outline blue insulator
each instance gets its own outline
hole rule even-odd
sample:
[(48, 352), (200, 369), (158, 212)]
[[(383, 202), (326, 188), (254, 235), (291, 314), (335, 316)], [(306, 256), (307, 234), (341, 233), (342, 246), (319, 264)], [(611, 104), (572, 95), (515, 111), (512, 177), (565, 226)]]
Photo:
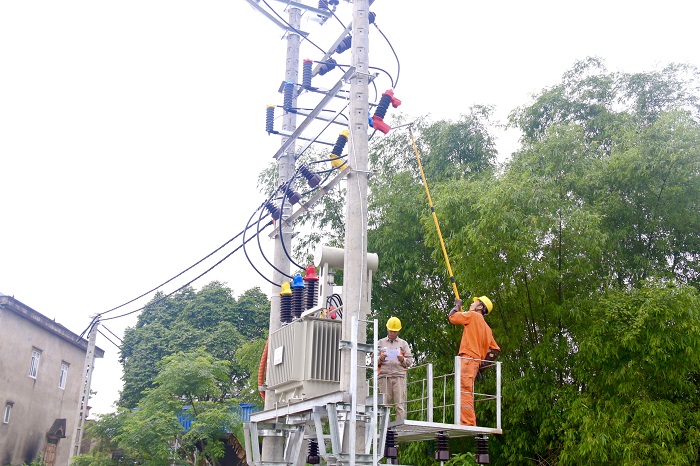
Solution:
[(298, 203), (301, 198), (301, 194), (297, 192), (290, 188), (288, 188), (285, 192), (285, 194), (287, 198), (292, 205)]
[(300, 171), (302, 175), (307, 181), (310, 187), (315, 187), (320, 184), (321, 180), (320, 176), (315, 173), (311, 172), (307, 165), (300, 166)]
[(301, 275), (302, 274), (298, 273), (294, 275), (293, 281), (291, 286), (292, 292), (292, 313), (295, 318), (299, 318), (304, 309), (303, 310), (304, 300), (304, 290), (305, 286)]
[(368, 16), (369, 24), (373, 24), (374, 23), (376, 18), (376, 14), (374, 12), (370, 12)]
[(283, 95), (284, 95), (283, 107), (286, 112), (292, 112), (293, 108), (292, 108), (294, 88), (294, 83), (290, 82), (285, 82), (284, 85)]
[(273, 105), (268, 105), (266, 108), (266, 130), (268, 134), (274, 133), (274, 112), (275, 106)]
[(265, 207), (269, 212), (274, 220), (279, 220), (281, 216), (281, 213), (279, 209), (273, 202), (268, 200), (265, 204)]
[(352, 36), (348, 35), (340, 42), (336, 48), (335, 53), (340, 54), (347, 50), (351, 47), (352, 41)]
[(328, 60), (320, 65), (318, 72), (320, 75), (324, 75), (330, 71), (334, 69), (337, 63), (333, 58), (328, 58)]

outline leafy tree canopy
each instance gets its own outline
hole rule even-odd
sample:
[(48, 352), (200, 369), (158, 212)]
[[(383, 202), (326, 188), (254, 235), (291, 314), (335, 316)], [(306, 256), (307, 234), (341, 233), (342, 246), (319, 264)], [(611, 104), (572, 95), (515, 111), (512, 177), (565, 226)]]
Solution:
[(126, 330), (122, 350), (121, 359), (124, 369), (124, 385), (118, 405), (129, 409), (135, 407), (146, 389), (152, 388), (159, 373), (158, 365), (163, 359), (180, 351), (190, 351), (204, 347), (213, 357), (232, 362), (227, 369), (228, 375), (233, 382), (231, 395), (242, 397), (251, 396), (245, 392), (251, 373), (248, 367), (237, 363), (236, 352), (247, 342), (265, 338), (269, 320), (269, 300), (258, 288), (249, 289), (236, 299), (229, 288), (218, 282), (212, 282), (197, 292), (189, 287), (165, 299), (162, 294), (155, 296), (139, 317), (136, 326)]

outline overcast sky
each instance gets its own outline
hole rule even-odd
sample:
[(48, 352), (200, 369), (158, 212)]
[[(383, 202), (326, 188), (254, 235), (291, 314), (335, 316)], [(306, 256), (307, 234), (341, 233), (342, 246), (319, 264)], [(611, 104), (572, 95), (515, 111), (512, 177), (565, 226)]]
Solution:
[[(0, 1), (0, 259), (0, 290), (80, 334), (94, 315), (129, 301), (187, 268), (241, 231), (264, 197), (256, 189), (257, 174), (270, 163), (281, 140), (265, 132), (264, 105), (283, 102), (277, 91), (284, 76), (286, 45), (282, 31), (243, 0)], [(396, 95), (404, 104), (397, 110), (389, 109), (387, 120), (400, 111), (411, 118), (429, 114), (432, 119), (457, 118), (475, 104), (493, 104), (500, 120), (545, 86), (555, 85), (576, 60), (599, 55), (611, 71), (651, 71), (672, 62), (700, 64), (697, 42), (697, 7), (690, 1), (643, 2), (611, 1), (564, 2), (560, 1), (442, 2), (375, 0), (376, 23), (392, 43), (401, 63)], [(107, 355), (94, 366), (92, 412), (109, 413), (121, 387), (117, 348), (100, 335), (97, 342)], [(256, 285), (271, 295), (272, 287), (256, 274), (240, 252), (193, 285), (197, 288), (215, 279), (229, 284), (236, 295)], [(370, 28), (370, 64), (397, 76), (397, 64), (384, 39)], [(340, 35), (341, 27), (333, 18), (322, 27), (305, 16), (301, 25), (313, 42), (325, 49)], [(501, 160), (517, 148), (517, 132), (498, 133)], [(107, 328), (121, 337), (136, 316), (104, 322)], [(321, 52), (305, 41), (300, 58), (322, 59)], [(352, 5), (342, 0), (337, 13), (344, 23), (350, 23)], [(166, 294), (195, 276), (203, 267), (162, 289)], [(252, 255), (257, 266), (269, 276), (271, 272), (259, 255)], [(144, 305), (151, 295), (123, 309), (128, 312)], [(338, 57), (338, 62), (350, 63), (350, 51)], [(267, 0), (286, 18), (280, 2)], [(323, 78), (336, 80), (341, 76), (337, 70)], [(380, 93), (390, 86), (382, 76)], [(299, 105), (315, 105), (315, 100), (300, 100)]]

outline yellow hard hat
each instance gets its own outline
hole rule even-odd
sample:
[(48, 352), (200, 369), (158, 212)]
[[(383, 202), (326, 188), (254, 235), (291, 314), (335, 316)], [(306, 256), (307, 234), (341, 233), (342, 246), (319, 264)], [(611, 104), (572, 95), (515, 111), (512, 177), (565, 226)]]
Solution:
[(493, 309), (493, 304), (491, 300), (487, 297), (485, 296), (482, 296), (478, 297), (474, 297), (473, 300), (474, 302), (479, 301), (480, 301), (486, 306), (487, 310), (487, 316)]
[(389, 331), (397, 331), (401, 330), (402, 327), (401, 322), (398, 317), (392, 317), (388, 319), (386, 326)]

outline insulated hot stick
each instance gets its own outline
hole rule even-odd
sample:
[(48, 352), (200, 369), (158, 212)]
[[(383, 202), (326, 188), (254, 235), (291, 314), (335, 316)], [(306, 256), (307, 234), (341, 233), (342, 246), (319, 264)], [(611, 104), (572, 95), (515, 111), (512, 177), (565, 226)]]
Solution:
[(413, 135), (411, 126), (408, 127), (410, 136), (415, 153), (421, 176), (427, 195), (432, 215), (436, 228), (447, 267), (450, 277), (450, 279), (454, 293), (456, 299), (460, 300), (455, 278), (450, 263), (446, 248), (437, 217), (427, 181), (425, 176), (417, 146)]

